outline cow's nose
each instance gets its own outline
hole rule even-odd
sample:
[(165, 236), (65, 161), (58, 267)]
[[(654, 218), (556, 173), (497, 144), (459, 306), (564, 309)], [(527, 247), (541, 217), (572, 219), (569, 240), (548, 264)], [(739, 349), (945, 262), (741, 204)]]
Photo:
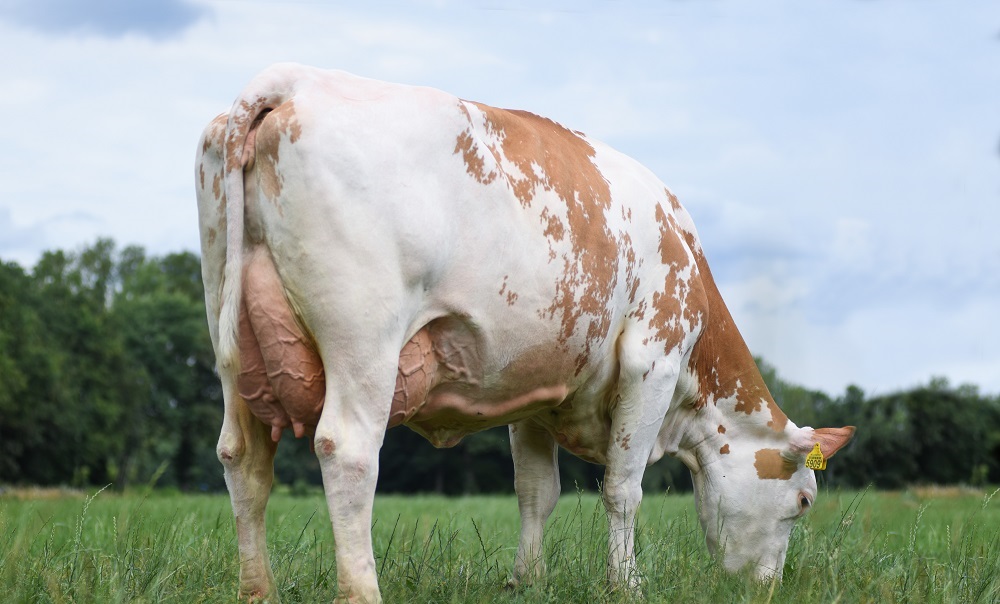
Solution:
[(773, 580), (781, 581), (786, 550), (779, 552), (775, 559), (771, 561), (760, 560), (755, 566), (754, 573), (757, 580), (763, 582), (770, 582)]
[(762, 565), (758, 564), (755, 571), (756, 579), (762, 582), (769, 582), (775, 579), (780, 581), (782, 572), (780, 568), (775, 568), (768, 565)]

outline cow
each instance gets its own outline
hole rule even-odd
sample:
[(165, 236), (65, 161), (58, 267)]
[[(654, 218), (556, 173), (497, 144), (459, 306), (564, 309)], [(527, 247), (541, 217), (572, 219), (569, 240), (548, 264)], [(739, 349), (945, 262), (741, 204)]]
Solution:
[(640, 586), (634, 553), (634, 526), (644, 468), (666, 454), (680, 458), (692, 473), (697, 510), (708, 548), (728, 570), (746, 569), (757, 578), (780, 577), (792, 525), (813, 505), (818, 485), (805, 457), (818, 447), (825, 460), (848, 442), (855, 428), (798, 428), (777, 406), (715, 285), (691, 217), (668, 188), (636, 161), (577, 131), (529, 112), (499, 109), (428, 88), (394, 84), (295, 64), (278, 64), (255, 76), (228, 111), (211, 121), (199, 142), (195, 173), (208, 323), (226, 404), (218, 449), (237, 524), (241, 598), (278, 600), (265, 542), (264, 515), (273, 476), (273, 458), (283, 431), (310, 438), (318, 458), (336, 546), (337, 601), (380, 602), (370, 531), (380, 446), (388, 428), (405, 425), (441, 448), (486, 428), (508, 424), (521, 525), (511, 584), (535, 582), (544, 575), (543, 528), (559, 496), (558, 447), (605, 468), (602, 495), (609, 521), (607, 580), (626, 590)]

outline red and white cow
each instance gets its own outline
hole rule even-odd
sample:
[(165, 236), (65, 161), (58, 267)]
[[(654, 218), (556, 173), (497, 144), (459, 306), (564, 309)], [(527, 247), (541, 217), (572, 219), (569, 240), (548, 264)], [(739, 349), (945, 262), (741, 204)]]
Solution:
[(666, 454), (678, 456), (693, 472), (698, 512), (710, 548), (728, 569), (750, 568), (759, 578), (781, 573), (791, 527), (815, 499), (817, 482), (803, 460), (818, 442), (827, 458), (849, 441), (854, 429), (797, 428), (773, 402), (710, 274), (692, 220), (671, 192), (637, 162), (582, 134), (531, 113), (497, 109), (430, 89), (378, 82), (339, 72), (282, 63), (258, 74), (227, 113), (210, 122), (200, 143), (196, 172), (208, 320), (224, 390), (225, 416), (218, 447), (236, 518), (243, 596), (278, 598), (265, 544), (264, 513), (273, 476), (272, 460), (283, 429), (313, 436), (335, 537), (339, 600), (380, 601), (370, 531), (379, 449), (387, 428), (405, 424), (439, 446), (452, 446), (468, 433), (508, 423), (522, 526), (512, 581), (529, 582), (543, 574), (542, 531), (560, 492), (556, 446), (606, 467), (603, 496), (610, 523), (608, 579), (616, 584), (637, 585), (632, 534), (644, 468)]

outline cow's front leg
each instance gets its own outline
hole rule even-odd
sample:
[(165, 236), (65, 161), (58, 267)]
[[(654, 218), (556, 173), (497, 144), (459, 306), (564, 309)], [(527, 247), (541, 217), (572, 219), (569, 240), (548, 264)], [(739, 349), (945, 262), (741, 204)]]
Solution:
[(237, 393), (232, 380), (223, 375), (225, 410), (223, 425), (217, 447), (217, 455), (224, 467), (224, 474), (235, 517), (240, 564), (240, 597), (253, 601), (279, 602), (278, 595), (267, 552), (265, 521), (265, 512), (273, 480), (273, 461), (277, 445), (270, 439), (270, 427), (259, 421), (251, 412), (244, 401)]
[(662, 358), (662, 350), (653, 350), (642, 326), (628, 325), (619, 339), (618, 348), (620, 371), (616, 395), (617, 403), (612, 414), (611, 437), (606, 453), (607, 460), (603, 490), (603, 499), (609, 523), (608, 581), (613, 585), (635, 590), (640, 586), (641, 580), (635, 561), (635, 519), (642, 497), (641, 481), (646, 465), (674, 393), (679, 375), (680, 357), (676, 352), (672, 357)]
[(636, 590), (640, 584), (640, 577), (635, 563), (634, 550), (635, 518), (642, 496), (641, 484), (642, 470), (636, 471), (617, 463), (609, 463), (606, 469), (603, 493), (603, 500), (608, 518), (609, 536), (608, 579), (612, 585)]
[(519, 543), (511, 586), (515, 587), (521, 584), (529, 584), (544, 575), (545, 569), (543, 554), (543, 535), (544, 527), (558, 500), (560, 489), (560, 483), (557, 457), (558, 451), (555, 441), (549, 432), (529, 419), (509, 426), (511, 447), (515, 474), (515, 489), (517, 493), (521, 524)]
[(315, 450), (321, 467), (323, 482), (335, 540), (338, 588), (335, 602), (342, 602), (374, 604), (382, 601), (378, 587), (371, 535), (373, 502), (378, 473), (378, 453), (384, 436), (393, 390), (394, 364), (387, 380), (388, 388), (353, 388), (343, 379), (328, 374), (328, 387), (325, 405), (315, 436)]

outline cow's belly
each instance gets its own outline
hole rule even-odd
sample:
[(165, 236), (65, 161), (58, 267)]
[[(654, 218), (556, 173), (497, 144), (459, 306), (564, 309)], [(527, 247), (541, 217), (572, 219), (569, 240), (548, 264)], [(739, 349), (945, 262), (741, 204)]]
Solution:
[(480, 342), (462, 318), (442, 317), (431, 322), (419, 330), (401, 351), (395, 391), (388, 426), (406, 425), (440, 448), (456, 445), (466, 435), (491, 427), (515, 422), (561, 404), (569, 392), (567, 363), (552, 362), (560, 353), (550, 350), (533, 349), (522, 353), (498, 370), (490, 370), (489, 361), (484, 361)]
[[(611, 416), (608, 404), (614, 397), (612, 391), (616, 387), (619, 368), (616, 360), (612, 355), (594, 362), (589, 379), (573, 392), (557, 406), (534, 415), (532, 421), (544, 427), (553, 437), (560, 446), (581, 459), (592, 463), (605, 464), (607, 449), (612, 440)], [(615, 435), (614, 439), (620, 442), (624, 435)], [(627, 441), (622, 444), (627, 448)]]
[[(562, 447), (586, 461), (605, 464), (607, 448), (612, 439), (610, 415), (606, 404), (612, 397), (619, 370), (614, 354), (591, 360), (586, 377), (577, 374), (573, 355), (557, 346), (539, 345), (522, 352), (500, 369), (492, 371), (484, 367), (476, 340), (460, 318), (446, 317), (432, 322), (418, 331), (401, 352), (395, 392), (389, 426), (406, 425), (439, 447), (453, 446), (468, 434), (498, 425), (511, 424), (527, 418), (545, 427)], [(627, 436), (618, 435), (626, 440), (622, 446), (628, 447)]]
[[(521, 353), (500, 369), (491, 369), (483, 359), (483, 346), (464, 319), (445, 316), (432, 321), (417, 331), (400, 352), (395, 388), (387, 427), (406, 424), (437, 446), (453, 446), (464, 436), (493, 426), (511, 423), (549, 409), (566, 418), (566, 409), (558, 410), (571, 390), (572, 362), (567, 353), (541, 346)], [(271, 255), (261, 246), (248, 255), (244, 270), (244, 290), (240, 319), (240, 371), (237, 382), (238, 392), (256, 417), (272, 427), (272, 440), (279, 440), (283, 429), (291, 427), (297, 437), (314, 432), (324, 407), (326, 379), (322, 361), (312, 340), (305, 334), (288, 303)], [(564, 445), (574, 451), (572, 436)]]

